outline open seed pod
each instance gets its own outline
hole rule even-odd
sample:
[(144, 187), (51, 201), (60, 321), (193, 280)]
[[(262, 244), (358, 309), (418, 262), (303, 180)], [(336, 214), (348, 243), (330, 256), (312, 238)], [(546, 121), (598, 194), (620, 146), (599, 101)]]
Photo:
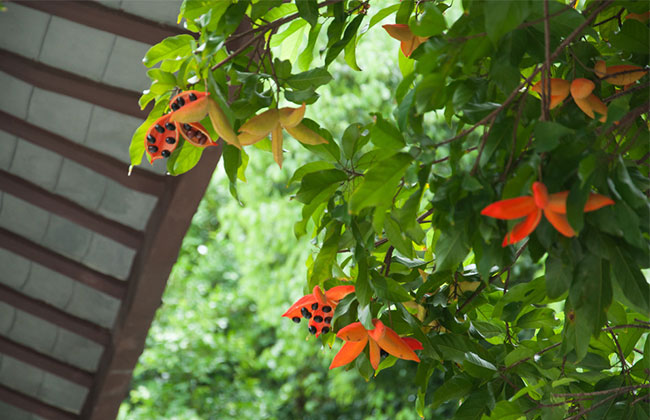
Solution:
[(574, 100), (587, 98), (594, 91), (595, 85), (591, 80), (583, 78), (577, 78), (572, 81), (570, 89), (571, 90), (571, 94)]
[[(207, 98), (210, 93), (193, 90), (189, 91), (184, 91), (174, 96), (170, 101), (170, 108), (174, 114), (178, 114), (176, 118), (183, 114), (198, 113), (202, 112), (202, 116), (190, 122), (197, 121), (202, 118), (207, 112)], [(189, 122), (180, 120), (187, 118), (174, 119), (179, 122)], [(185, 108), (182, 112), (178, 112), (181, 108)]]
[[(550, 81), (550, 92), (551, 96), (550, 100), (549, 109), (552, 109), (561, 104), (564, 99), (569, 95), (570, 86), (569, 82), (563, 79), (557, 78), (551, 78)], [(542, 81), (538, 81), (535, 85), (532, 86), (531, 90), (541, 95), (542, 93)]]
[(203, 148), (210, 146), (217, 146), (217, 143), (213, 141), (204, 126), (197, 122), (192, 123), (177, 123), (181, 134), (186, 141), (195, 146)]
[(599, 78), (603, 78), (605, 82), (619, 86), (625, 86), (633, 83), (642, 78), (647, 72), (647, 70), (641, 67), (632, 65), (621, 65), (607, 66), (603, 59), (596, 62), (594, 70)]
[(595, 118), (595, 114), (594, 111), (601, 115), (599, 119), (600, 122), (606, 122), (607, 118), (607, 107), (595, 94), (591, 94), (583, 99), (574, 99), (575, 102), (582, 111), (591, 118)]
[(154, 122), (154, 123), (145, 134), (145, 147), (152, 162), (161, 158), (168, 158), (177, 146), (179, 133), (178, 125), (175, 123), (170, 121), (171, 113), (163, 116)]

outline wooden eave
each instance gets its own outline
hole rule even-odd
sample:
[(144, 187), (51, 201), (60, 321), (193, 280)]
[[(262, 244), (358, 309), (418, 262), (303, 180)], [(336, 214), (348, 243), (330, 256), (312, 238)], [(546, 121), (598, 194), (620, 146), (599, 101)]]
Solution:
[[(0, 301), (103, 346), (103, 351), (97, 370), (90, 372), (0, 335), (0, 353), (89, 389), (80, 414), (69, 412), (4, 385), (0, 385), (0, 401), (50, 420), (114, 419), (128, 390), (133, 370), (144, 347), (146, 337), (187, 229), (211, 178), (221, 154), (221, 147), (206, 149), (203, 158), (194, 170), (181, 177), (162, 176), (136, 167), (130, 177), (125, 163), (0, 110), (0, 127), (5, 131), (101, 174), (132, 190), (154, 195), (158, 199), (143, 232), (108, 218), (5, 170), (0, 170), (0, 190), (136, 251), (128, 278), (124, 281), (98, 271), (6, 229), (0, 227), (0, 247), (64, 275), (80, 283), (120, 300), (120, 306), (113, 328), (102, 327), (0, 283)], [(101, 107), (143, 119), (147, 113), (138, 108), (139, 93), (91, 80), (0, 48), (0, 70), (39, 88), (76, 98)], [(165, 37), (186, 33), (184, 29), (155, 22), (89, 1), (39, 1), (28, 0), (14, 2), (83, 25), (152, 45)]]

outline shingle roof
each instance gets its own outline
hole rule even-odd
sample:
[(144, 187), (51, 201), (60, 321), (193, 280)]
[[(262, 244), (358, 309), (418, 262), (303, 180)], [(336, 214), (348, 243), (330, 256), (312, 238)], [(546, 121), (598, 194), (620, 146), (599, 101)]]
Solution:
[(196, 170), (180, 178), (164, 177), (164, 161), (153, 167), (136, 168), (128, 177), (128, 146), (132, 134), (147, 114), (137, 107), (138, 93), (149, 85), (141, 60), (150, 45), (167, 36), (185, 32), (174, 24), (180, 2), (124, 1), (28, 1), (7, 3), (7, 11), (0, 14), (0, 237), (0, 419), (112, 419), (127, 391), (135, 363), (143, 349), (146, 335), (184, 235), (219, 158), (220, 150), (208, 150)]

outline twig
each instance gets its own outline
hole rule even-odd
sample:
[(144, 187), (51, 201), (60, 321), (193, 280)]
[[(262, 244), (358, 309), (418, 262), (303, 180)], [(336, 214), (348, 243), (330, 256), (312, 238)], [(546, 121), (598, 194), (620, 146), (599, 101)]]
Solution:
[[(541, 70), (542, 66), (537, 66), (528, 78), (517, 87), (511, 93), (502, 104), (488, 115), (469, 128), (463, 131), (457, 135), (451, 138), (435, 144), (433, 147), (438, 147), (442, 145), (450, 143), (464, 137), (472, 132), (481, 125), (483, 125), (488, 121), (499, 113), (513, 101), (519, 92), (524, 86), (528, 85)], [(576, 38), (577, 38), (584, 29), (591, 24), (591, 23), (601, 11), (614, 1), (612, 0), (605, 0), (598, 6), (590, 16), (586, 18), (584, 22), (571, 32), (549, 57), (549, 61), (553, 61), (560, 53), (566, 47)]]
[(478, 153), (474, 164), (470, 172), (470, 175), (474, 176), (478, 170), (479, 164), (484, 147), (497, 117), (493, 117), (487, 130), (484, 131), (480, 144)]
[(608, 326), (606, 329), (610, 334), (616, 346), (618, 353), (619, 359), (621, 363), (621, 368), (622, 372), (621, 373), (625, 374), (627, 369), (627, 365), (625, 359), (625, 357), (619, 342), (612, 328)]
[(542, 85), (542, 93), (541, 97), (542, 109), (542, 121), (547, 121), (549, 118), (549, 111), (551, 95), (551, 88), (550, 84), (551, 74), (550, 47), (550, 36), (549, 9), (548, 0), (544, 0), (544, 38), (545, 60), (542, 72), (542, 77), (541, 81)]
[[(250, 29), (235, 36), (231, 37), (230, 41), (233, 41), (239, 38), (256, 32), (261, 32), (253, 37), (242, 45), (235, 51), (223, 60), (210, 69), (213, 71), (227, 63), (245, 50), (257, 40), (263, 37), (270, 30), (276, 29), (285, 24), (300, 17), (300, 13), (295, 13), (290, 15), (289, 15), (265, 25), (255, 28)], [(344, 0), (327, 0), (317, 5), (318, 9), (326, 6), (343, 1)]]
[(603, 102), (610, 102), (615, 99), (622, 96), (641, 90), (646, 89), (650, 86), (650, 82), (646, 82), (645, 84), (642, 84), (616, 93), (604, 99), (603, 98)]
[(593, 25), (594, 27), (599, 26), (612, 20), (620, 18), (624, 10), (624, 8), (621, 8), (617, 14), (603, 20)]
[(387, 251), (384, 260), (384, 276), (387, 276), (389, 273), (391, 263), (392, 255), (394, 250), (394, 246), (390, 246)]
[(537, 352), (532, 356), (527, 357), (520, 360), (504, 368), (507, 370), (517, 366), (531, 359), (555, 348), (561, 345), (563, 343), (559, 342), (558, 342), (541, 350)]
[(518, 127), (522, 112), (525, 105), (526, 100), (528, 96), (527, 93), (529, 87), (528, 85), (523, 89), (525, 89), (520, 97), (517, 111), (513, 127), (512, 141), (512, 145), (507, 164), (502, 174), (501, 178), (501, 182), (504, 182), (506, 179), (512, 164), (516, 147)]
[[(504, 273), (509, 272), (510, 268), (511, 269), (525, 249), (528, 243), (528, 240), (517, 252), (513, 261), (510, 265), (506, 267), (502, 270), (496, 273), (490, 277), (489, 283), (491, 283), (500, 277)], [(459, 314), (466, 305), (467, 305), (486, 288), (487, 284), (483, 282), (472, 294), (468, 299), (464, 301), (462, 305), (457, 309), (456, 314)]]
[(567, 398), (583, 397), (587, 396), (588, 397), (594, 396), (605, 395), (613, 393), (617, 393), (619, 394), (638, 389), (650, 388), (650, 384), (639, 384), (625, 387), (608, 389), (607, 390), (590, 392), (580, 393), (568, 393), (552, 394), (553, 397), (563, 398)]

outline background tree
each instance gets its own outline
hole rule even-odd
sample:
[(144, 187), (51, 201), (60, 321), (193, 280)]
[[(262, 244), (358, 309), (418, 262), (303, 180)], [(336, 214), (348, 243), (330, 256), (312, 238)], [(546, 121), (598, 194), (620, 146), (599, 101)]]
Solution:
[[(136, 132), (131, 149), (134, 165), (142, 159), (147, 128), (166, 111), (173, 88), (207, 90), (237, 133), (242, 125), (266, 133), (255, 114), (270, 116), (273, 109), (308, 104), (298, 141), (322, 136), (329, 143), (303, 145), (311, 154), (295, 151), (285, 157), (282, 173), (271, 169), (266, 149), (281, 164), (277, 133), (243, 150), (225, 143), (223, 160), (231, 194), (245, 202), (254, 202), (236, 184), (239, 177), (272, 179), (282, 185), (276, 196), (293, 193), (303, 207), (275, 220), (271, 202), (255, 213), (244, 207), (222, 219), (217, 233), (238, 242), (221, 262), (223, 280), (213, 281), (215, 267), (198, 261), (195, 253), (183, 253), (176, 273), (203, 271), (204, 285), (187, 290), (201, 295), (199, 304), (215, 310), (215, 316), (197, 316), (196, 331), (165, 337), (178, 345), (191, 400), (167, 400), (182, 410), (190, 406), (215, 416), (247, 414), (248, 389), (268, 389), (273, 398), (250, 401), (251, 414), (273, 416), (345, 413), (355, 419), (373, 411), (391, 417), (417, 387), (416, 411), (423, 416), (451, 400), (455, 418), (646, 418), (650, 371), (650, 290), (642, 270), (648, 268), (648, 79), (648, 5), (644, 2), (593, 1), (578, 5), (547, 1), (465, 1), (454, 11), (447, 2), (406, 0), (375, 9), (376, 2), (304, 0), (295, 4), (280, 1), (220, 2), (185, 1), (180, 12), (199, 39), (181, 35), (154, 46), (145, 57), (153, 82), (140, 104), (156, 101), (150, 119)], [(307, 260), (305, 291), (353, 283), (356, 291), (338, 304), (332, 325), (335, 332), (356, 321), (372, 332), (374, 319), (422, 343), (418, 365), (389, 356), (379, 364), (379, 376), (361, 387), (364, 400), (354, 399), (356, 385), (349, 375), (327, 376), (314, 367), (331, 361), (334, 352), (313, 353), (314, 346), (295, 354), (282, 374), (281, 351), (291, 333), (287, 324), (277, 330), (256, 316), (259, 307), (280, 316), (294, 290), (270, 287), (276, 278), (295, 278), (294, 270), (282, 271), (282, 262)], [(401, 46), (398, 67), (380, 59), (375, 69), (400, 68), (402, 79), (387, 89), (394, 101), (362, 103), (373, 114), (337, 113), (335, 122), (315, 110), (319, 93), (343, 96), (346, 88), (330, 88), (338, 56), (352, 69), (335, 73), (338, 82), (359, 69), (356, 56), (367, 33), (387, 34), (376, 25), (386, 16), (396, 23), (388, 28), (395, 52)], [(130, 410), (143, 410), (155, 403), (146, 392), (167, 385), (164, 372), (141, 372), (143, 386), (134, 388)], [(192, 169), (202, 149), (182, 140), (167, 162), (172, 174)], [(189, 240), (214, 233), (213, 211), (201, 212)], [(229, 365), (186, 360), (189, 345), (197, 352), (240, 362)], [(365, 351), (350, 365), (368, 380), (375, 372)], [(311, 233), (312, 246), (270, 234), (269, 225), (286, 235), (291, 229), (300, 239)], [(233, 342), (218, 341), (239, 325), (249, 338)], [(207, 117), (202, 123), (213, 138), (225, 125)], [(248, 35), (247, 40), (233, 52), (224, 40)], [(333, 333), (320, 336), (324, 346), (340, 346)], [(230, 293), (234, 307), (217, 312)], [(298, 368), (295, 359), (307, 355), (307, 367)], [(220, 254), (208, 246), (206, 259)], [(217, 327), (225, 334), (204, 335)], [(274, 254), (267, 242), (280, 246)]]

